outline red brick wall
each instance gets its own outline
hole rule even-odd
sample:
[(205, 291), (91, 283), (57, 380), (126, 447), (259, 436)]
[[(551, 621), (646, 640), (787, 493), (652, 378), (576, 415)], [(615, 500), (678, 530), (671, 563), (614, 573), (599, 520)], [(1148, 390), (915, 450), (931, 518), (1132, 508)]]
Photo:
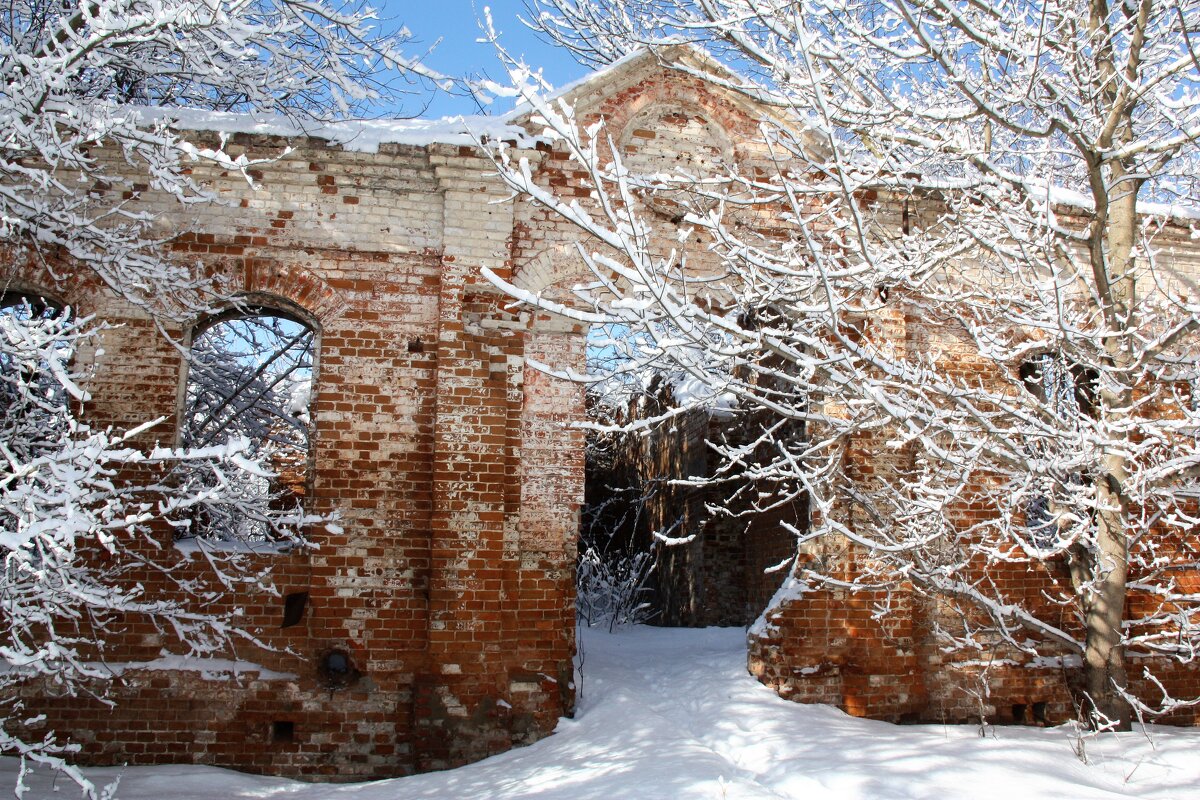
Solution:
[[(260, 303), (274, 298), (304, 311), (321, 335), (314, 399), (312, 511), (340, 513), (342, 532), (311, 531), (315, 550), (252, 558), (273, 568), (277, 591), (310, 593), (303, 623), (281, 630), (282, 597), (248, 591), (225, 597), (222, 607), (245, 609), (244, 621), (270, 648), (243, 645), (231, 654), (278, 674), (207, 681), (201, 673), (128, 671), (112, 686), (112, 709), (86, 697), (58, 698), (53, 687), (29, 685), (30, 707), (83, 745), (81, 759), (95, 763), (149, 763), (186, 760), (282, 774), (352, 780), (454, 766), (543, 736), (573, 707), (574, 567), (583, 478), (582, 435), (566, 425), (582, 415), (581, 391), (524, 366), (526, 357), (564, 366), (582, 359), (582, 329), (511, 304), (478, 275), (484, 265), (531, 291), (564, 292), (587, 275), (574, 250), (579, 231), (533, 203), (500, 203), (507, 195), (470, 147), (384, 145), (378, 153), (355, 153), (318, 140), (300, 139), (291, 152), (257, 170), (254, 190), (240, 176), (197, 167), (196, 177), (227, 202), (186, 214), (159, 196), (136, 197), (136, 204), (161, 214), (161, 233), (176, 236), (175, 255), (201, 262)], [(829, 702), (872, 717), (977, 718), (979, 674), (985, 670), (994, 689), (986, 704), (1001, 718), (1014, 704), (1048, 702), (1056, 715), (1066, 704), (1061, 673), (1018, 666), (946, 664), (927, 633), (937, 610), (907, 596), (896, 619), (880, 622), (871, 614), (872, 598), (819, 592), (778, 607), (766, 635), (750, 641), (753, 672), (792, 699)], [(618, 71), (581, 100), (590, 116), (605, 115), (623, 154), (653, 161), (685, 149), (703, 159), (736, 159), (750, 174), (764, 156), (751, 150), (759, 116), (694, 79), (652, 70), (631, 75)], [(182, 364), (178, 352), (143, 318), (95, 284), (26, 271), (14, 276), (120, 326), (104, 333), (103, 350), (77, 356), (100, 367), (87, 413), (96, 423), (130, 426), (157, 416), (176, 418)], [(706, 557), (713, 559), (694, 596), (712, 606), (731, 581), (751, 604), (764, 603), (779, 577), (762, 572), (791, 549), (778, 515), (738, 530), (713, 528)], [(121, 622), (107, 657), (114, 662), (152, 661), (173, 643), (142, 619)], [(527, 155), (540, 182), (590, 202), (580, 174), (564, 153), (544, 147)], [(355, 685), (333, 691), (321, 682), (316, 661), (331, 647), (346, 650), (362, 677)], [(232, 139), (229, 155), (279, 156), (287, 141), (243, 136)], [(888, 465), (875, 455), (879, 442), (863, 442), (847, 465), (857, 481)], [(902, 343), (911, 333), (900, 315), (877, 320), (881, 334)], [(155, 572), (131, 574), (155, 591), (171, 592)], [(675, 241), (670, 209), (659, 209), (662, 240)], [(173, 443), (172, 422), (145, 437)], [(192, 560), (180, 572), (202, 580), (204, 567)], [(1179, 687), (1195, 689), (1192, 672), (1178, 670)], [(711, 256), (701, 248), (690, 261), (699, 270)], [(1045, 576), (1024, 579), (1033, 591)]]
[[(1008, 647), (947, 654), (935, 633), (936, 625), (950, 631), (963, 626), (960, 611), (906, 589), (887, 597), (881, 593), (820, 590), (794, 593), (772, 608), (750, 636), (750, 672), (782, 695), (796, 701), (834, 704), (854, 715), (893, 720), (1035, 722), (1035, 713), (1052, 724), (1077, 717), (1076, 694), (1082, 677), (1078, 656), (1054, 656), (1055, 645), (1043, 641), (1041, 649), (1049, 658), (1035, 660)], [(1007, 598), (1083, 640), (1078, 606), (1049, 599), (1075, 595), (1065, 556), (1045, 561), (979, 562), (973, 568)], [(919, 352), (942, 352), (947, 370), (961, 383), (996, 380), (993, 369), (963, 341), (954, 341), (919, 317), (895, 309), (890, 314), (876, 314), (866, 335), (882, 337), (898, 350), (906, 346)], [(910, 464), (911, 456), (886, 444), (886, 431), (857, 436), (847, 449), (845, 472), (849, 479), (864, 487)], [(1142, 672), (1148, 666), (1175, 698), (1200, 696), (1194, 669), (1131, 650), (1128, 654), (1130, 689), (1152, 705), (1163, 697)], [(999, 510), (982, 502), (962, 502), (953, 515), (964, 528), (995, 518)], [(850, 574), (866, 555), (848, 545), (833, 560)], [(1194, 709), (1182, 709), (1166, 717), (1166, 721), (1195, 724), (1200, 717)], [(1158, 533), (1179, 542), (1184, 551), (1195, 535), (1158, 528)], [(1131, 613), (1150, 600), (1131, 591), (1126, 605)], [(861, 522), (854, 511), (839, 510), (850, 528)], [(892, 611), (876, 619), (874, 611), (889, 598)]]
[[(111, 685), (112, 708), (88, 697), (57, 697), (54, 687), (30, 684), (24, 691), (49, 726), (84, 745), (79, 760), (94, 764), (191, 761), (294, 776), (344, 780), (381, 777), (461, 764), (545, 736), (573, 706), (573, 570), (582, 480), (582, 437), (565, 426), (584, 410), (578, 389), (525, 369), (524, 356), (577, 362), (583, 351), (579, 330), (547, 331), (544, 323), (506, 311), (497, 292), (477, 277), (481, 265), (511, 270), (514, 205), (492, 203), (505, 195), (470, 148), (390, 146), (371, 154), (350, 152), (315, 140), (299, 140), (290, 154), (260, 169), (253, 190), (236, 176), (196, 171), (227, 202), (188, 218), (163, 198), (141, 197), (143, 207), (164, 213), (163, 229), (191, 227), (173, 246), (177, 257), (198, 260), (226, 278), (231, 291), (300, 310), (320, 333), (313, 401), (311, 511), (340, 514), (341, 533), (311, 530), (312, 551), (250, 557), (256, 565), (272, 567), (278, 595), (248, 590), (225, 595), (218, 607), (246, 609), (242, 621), (270, 650), (244, 644), (223, 655), (260, 665), (276, 674), (210, 681), (197, 671), (127, 671)], [(81, 362), (99, 361), (87, 414), (93, 422), (127, 427), (161, 415), (172, 421), (146, 435), (146, 442), (173, 443), (182, 366), (179, 352), (136, 312), (99, 288), (34, 273), (21, 279), (53, 291), (85, 312), (119, 325), (103, 334), (103, 354), (80, 353)], [(113, 627), (107, 662), (150, 662), (174, 644), (145, 620), (128, 619)], [(347, 651), (361, 677), (349, 688), (329, 689), (317, 674), (319, 657), (332, 648)], [(304, 591), (310, 598), (301, 624), (281, 630), (284, 594)], [(282, 153), (283, 141), (238, 137), (230, 149), (262, 156)], [(199, 559), (188, 562), (168, 544), (165, 558), (202, 583), (207, 575)], [(154, 593), (173, 594), (160, 575), (146, 569), (129, 575)], [(186, 342), (186, 329), (169, 333)]]

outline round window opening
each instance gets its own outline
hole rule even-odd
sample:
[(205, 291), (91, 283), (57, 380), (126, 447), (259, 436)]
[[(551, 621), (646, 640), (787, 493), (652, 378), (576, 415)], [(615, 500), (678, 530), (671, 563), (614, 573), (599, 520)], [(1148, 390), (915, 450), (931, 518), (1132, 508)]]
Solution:
[(630, 122), (621, 138), (620, 148), (635, 194), (640, 195), (652, 211), (678, 222), (688, 213), (704, 213), (716, 207), (728, 181), (727, 170), (734, 157), (732, 142), (721, 126), (703, 115), (681, 107), (655, 106), (641, 113)]

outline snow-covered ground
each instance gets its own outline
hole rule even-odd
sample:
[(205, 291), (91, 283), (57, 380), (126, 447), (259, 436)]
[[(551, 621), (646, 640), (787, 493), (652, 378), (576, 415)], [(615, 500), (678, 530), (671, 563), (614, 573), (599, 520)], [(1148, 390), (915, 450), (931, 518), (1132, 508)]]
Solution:
[[(784, 702), (747, 675), (742, 629), (691, 630), (636, 628), (610, 633), (583, 631), (580, 708), (576, 719), (562, 721), (554, 737), (458, 770), (366, 784), (314, 785), (193, 766), (89, 770), (99, 784), (121, 775), (119, 797), (129, 800), (230, 800), (235, 797), (292, 800), (418, 800), (538, 798), (544, 800), (707, 798), (835, 800), (1046, 798), (1078, 800), (1122, 797), (1200, 799), (1200, 731), (1154, 727), (1142, 732), (1085, 739), (1088, 764), (1075, 757), (1076, 736), (1068, 729), (990, 727), (982, 738), (973, 726), (898, 726), (850, 718), (835, 709)], [(32, 778), (29, 798), (68, 798), (77, 795), (73, 783), (40, 772)], [(13, 781), (16, 763), (6, 758), (0, 781)]]

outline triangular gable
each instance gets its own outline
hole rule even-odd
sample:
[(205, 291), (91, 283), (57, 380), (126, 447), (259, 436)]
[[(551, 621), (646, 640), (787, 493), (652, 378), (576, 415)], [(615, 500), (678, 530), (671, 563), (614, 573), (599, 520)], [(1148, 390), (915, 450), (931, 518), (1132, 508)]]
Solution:
[[(752, 87), (754, 82), (739, 75), (700, 47), (690, 44), (675, 44), (654, 49), (642, 48), (558, 90), (546, 98), (551, 103), (562, 101), (574, 107), (578, 119), (601, 115), (611, 122), (632, 117), (631, 109), (640, 107), (648, 102), (695, 102), (696, 98), (672, 96), (671, 88), (687, 84), (728, 108), (730, 114), (756, 122), (767, 120), (780, 127), (809, 132), (803, 135), (806, 145), (816, 151), (826, 150), (819, 136), (813, 132), (814, 124), (796, 113), (760, 102), (736, 87)], [(505, 122), (536, 134), (532, 108), (523, 103), (503, 117)]]

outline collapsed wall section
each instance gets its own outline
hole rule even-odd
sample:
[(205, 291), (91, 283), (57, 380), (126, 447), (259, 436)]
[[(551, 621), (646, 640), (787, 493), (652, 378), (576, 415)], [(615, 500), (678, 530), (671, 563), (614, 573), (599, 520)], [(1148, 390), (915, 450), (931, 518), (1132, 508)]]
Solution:
[(668, 626), (749, 625), (765, 607), (786, 573), (772, 568), (787, 561), (794, 552), (795, 538), (781, 523), (798, 523), (803, 500), (775, 497), (770, 486), (748, 486), (741, 482), (715, 481), (718, 458), (710, 443), (741, 443), (754, 434), (761, 415), (739, 411), (714, 413), (698, 407), (679, 413), (670, 386), (660, 386), (648, 395), (630, 400), (629, 419), (638, 420), (668, 414), (666, 421), (619, 435), (606, 436), (591, 452), (586, 482), (587, 494), (582, 545), (594, 548), (600, 558), (627, 559), (634, 554), (648, 554), (651, 561), (638, 601), (647, 605), (644, 615), (650, 624)]

